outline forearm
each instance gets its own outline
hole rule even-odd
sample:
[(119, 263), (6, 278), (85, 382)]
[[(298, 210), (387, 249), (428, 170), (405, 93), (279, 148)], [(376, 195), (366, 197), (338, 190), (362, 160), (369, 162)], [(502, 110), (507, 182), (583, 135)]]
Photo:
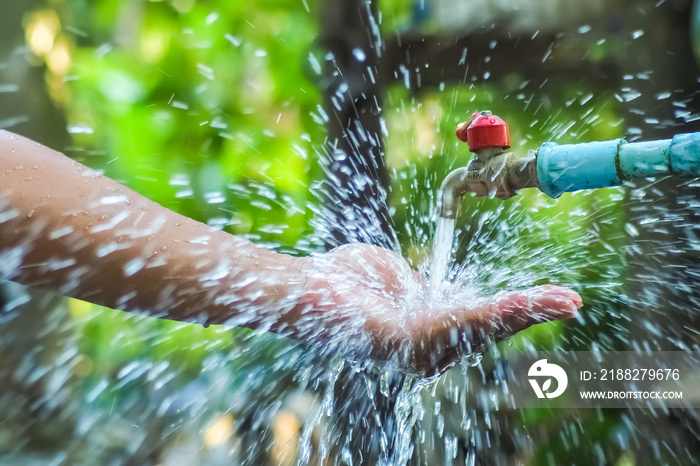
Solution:
[(299, 294), (303, 285), (302, 263), (294, 258), (257, 247), (248, 241), (220, 231), (164, 208), (129, 189), (62, 155), (34, 142), (8, 132), (0, 132), (0, 252), (4, 264), (3, 277), (113, 308), (148, 312), (176, 320), (196, 319), (219, 324), (233, 318), (238, 325), (256, 326), (261, 323), (260, 309), (282, 313), (295, 304), (284, 301)]

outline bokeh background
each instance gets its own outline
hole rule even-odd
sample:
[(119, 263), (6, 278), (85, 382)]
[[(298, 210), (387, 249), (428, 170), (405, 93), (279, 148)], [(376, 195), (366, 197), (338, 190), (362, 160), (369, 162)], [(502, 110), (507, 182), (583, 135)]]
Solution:
[[(514, 151), (523, 154), (547, 141), (570, 143), (626, 137), (632, 142), (700, 130), (699, 75), (694, 47), (700, 47), (700, 18), (691, 0), (469, 0), (374, 1), (263, 0), (246, 2), (179, 0), (5, 0), (0, 18), (0, 127), (30, 137), (106, 174), (168, 208), (282, 252), (306, 254), (348, 241), (363, 240), (399, 246), (411, 265), (426, 273), (434, 225), (436, 189), (447, 172), (467, 162), (470, 154), (454, 137), (454, 127), (476, 110), (490, 109), (510, 123)], [(522, 348), (578, 350), (698, 349), (698, 184), (658, 179), (623, 188), (565, 195), (556, 202), (532, 191), (510, 201), (470, 199), (465, 202), (454, 252), (468, 279), (490, 292), (549, 282), (572, 285), (583, 295), (587, 310), (578, 320), (540, 325), (493, 349), (477, 366), (454, 369), (422, 394), (423, 414), (414, 428), (411, 462), (418, 464), (692, 464), (699, 453), (698, 425), (693, 411), (590, 410), (570, 411), (497, 409), (487, 398), (499, 388), (498, 367), (507, 353)], [(296, 464), (298, 457), (313, 464), (374, 464), (369, 450), (363, 459), (332, 444), (324, 454), (323, 423), (341, 422), (317, 413), (325, 392), (311, 369), (302, 378), (290, 355), (305, 352), (299, 344), (245, 330), (183, 324), (127, 314), (8, 283), (2, 285), (3, 310), (0, 314), (0, 464)], [(352, 196), (332, 196), (354, 180), (341, 174), (354, 164), (367, 179), (359, 183), (385, 187), (374, 203), (361, 185)], [(359, 233), (339, 217), (342, 203), (376, 212)], [(336, 156), (345, 149), (348, 163)]]

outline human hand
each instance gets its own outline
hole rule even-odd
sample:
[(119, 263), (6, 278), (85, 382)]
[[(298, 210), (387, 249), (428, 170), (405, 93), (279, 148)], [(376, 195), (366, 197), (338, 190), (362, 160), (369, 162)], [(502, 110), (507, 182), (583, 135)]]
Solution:
[(361, 322), (363, 331), (370, 337), (375, 358), (386, 359), (396, 356), (410, 370), (426, 375), (442, 372), (456, 363), (462, 355), (484, 350), (490, 341), (504, 339), (534, 324), (554, 320), (574, 317), (582, 302), (578, 293), (567, 288), (550, 285), (536, 287), (526, 291), (499, 294), (488, 300), (475, 301), (474, 297), (449, 292), (438, 299), (431, 299), (426, 280), (399, 255), (386, 249), (364, 244), (353, 244), (340, 247), (327, 254), (311, 259), (304, 300), (316, 323), (329, 329), (337, 329), (353, 322)]

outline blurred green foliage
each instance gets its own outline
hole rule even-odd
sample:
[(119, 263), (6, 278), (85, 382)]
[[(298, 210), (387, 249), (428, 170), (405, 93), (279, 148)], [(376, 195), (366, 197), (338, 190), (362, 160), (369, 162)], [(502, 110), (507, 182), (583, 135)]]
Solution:
[[(85, 36), (74, 35), (73, 63), (66, 91), (66, 109), (71, 128), (89, 128), (88, 134), (76, 134), (76, 145), (89, 153), (94, 150), (105, 157), (84, 160), (157, 202), (199, 220), (216, 222), (235, 234), (257, 233), (259, 241), (276, 241), (292, 247), (306, 229), (306, 218), (288, 204), (306, 205), (313, 164), (307, 160), (312, 151), (311, 142), (322, 138), (322, 128), (310, 117), (321, 99), (303, 64), (312, 49), (317, 27), (314, 17), (292, 2), (89, 2), (72, 1), (62, 13), (68, 22)], [(247, 186), (257, 184), (273, 187), (272, 196), (280, 202), (267, 202), (266, 208), (255, 208), (255, 196), (232, 196), (228, 185)], [(282, 234), (267, 234), (259, 228), (273, 224), (284, 224)]]

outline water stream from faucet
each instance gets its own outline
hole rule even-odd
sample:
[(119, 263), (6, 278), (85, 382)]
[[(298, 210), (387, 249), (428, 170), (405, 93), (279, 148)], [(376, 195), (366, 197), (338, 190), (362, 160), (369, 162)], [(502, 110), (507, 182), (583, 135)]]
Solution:
[(432, 256), (430, 272), (429, 295), (431, 300), (437, 300), (441, 295), (442, 284), (449, 275), (449, 271), (451, 267), (452, 248), (454, 240), (454, 235), (455, 219), (447, 218), (438, 216), (435, 236), (433, 242)]

